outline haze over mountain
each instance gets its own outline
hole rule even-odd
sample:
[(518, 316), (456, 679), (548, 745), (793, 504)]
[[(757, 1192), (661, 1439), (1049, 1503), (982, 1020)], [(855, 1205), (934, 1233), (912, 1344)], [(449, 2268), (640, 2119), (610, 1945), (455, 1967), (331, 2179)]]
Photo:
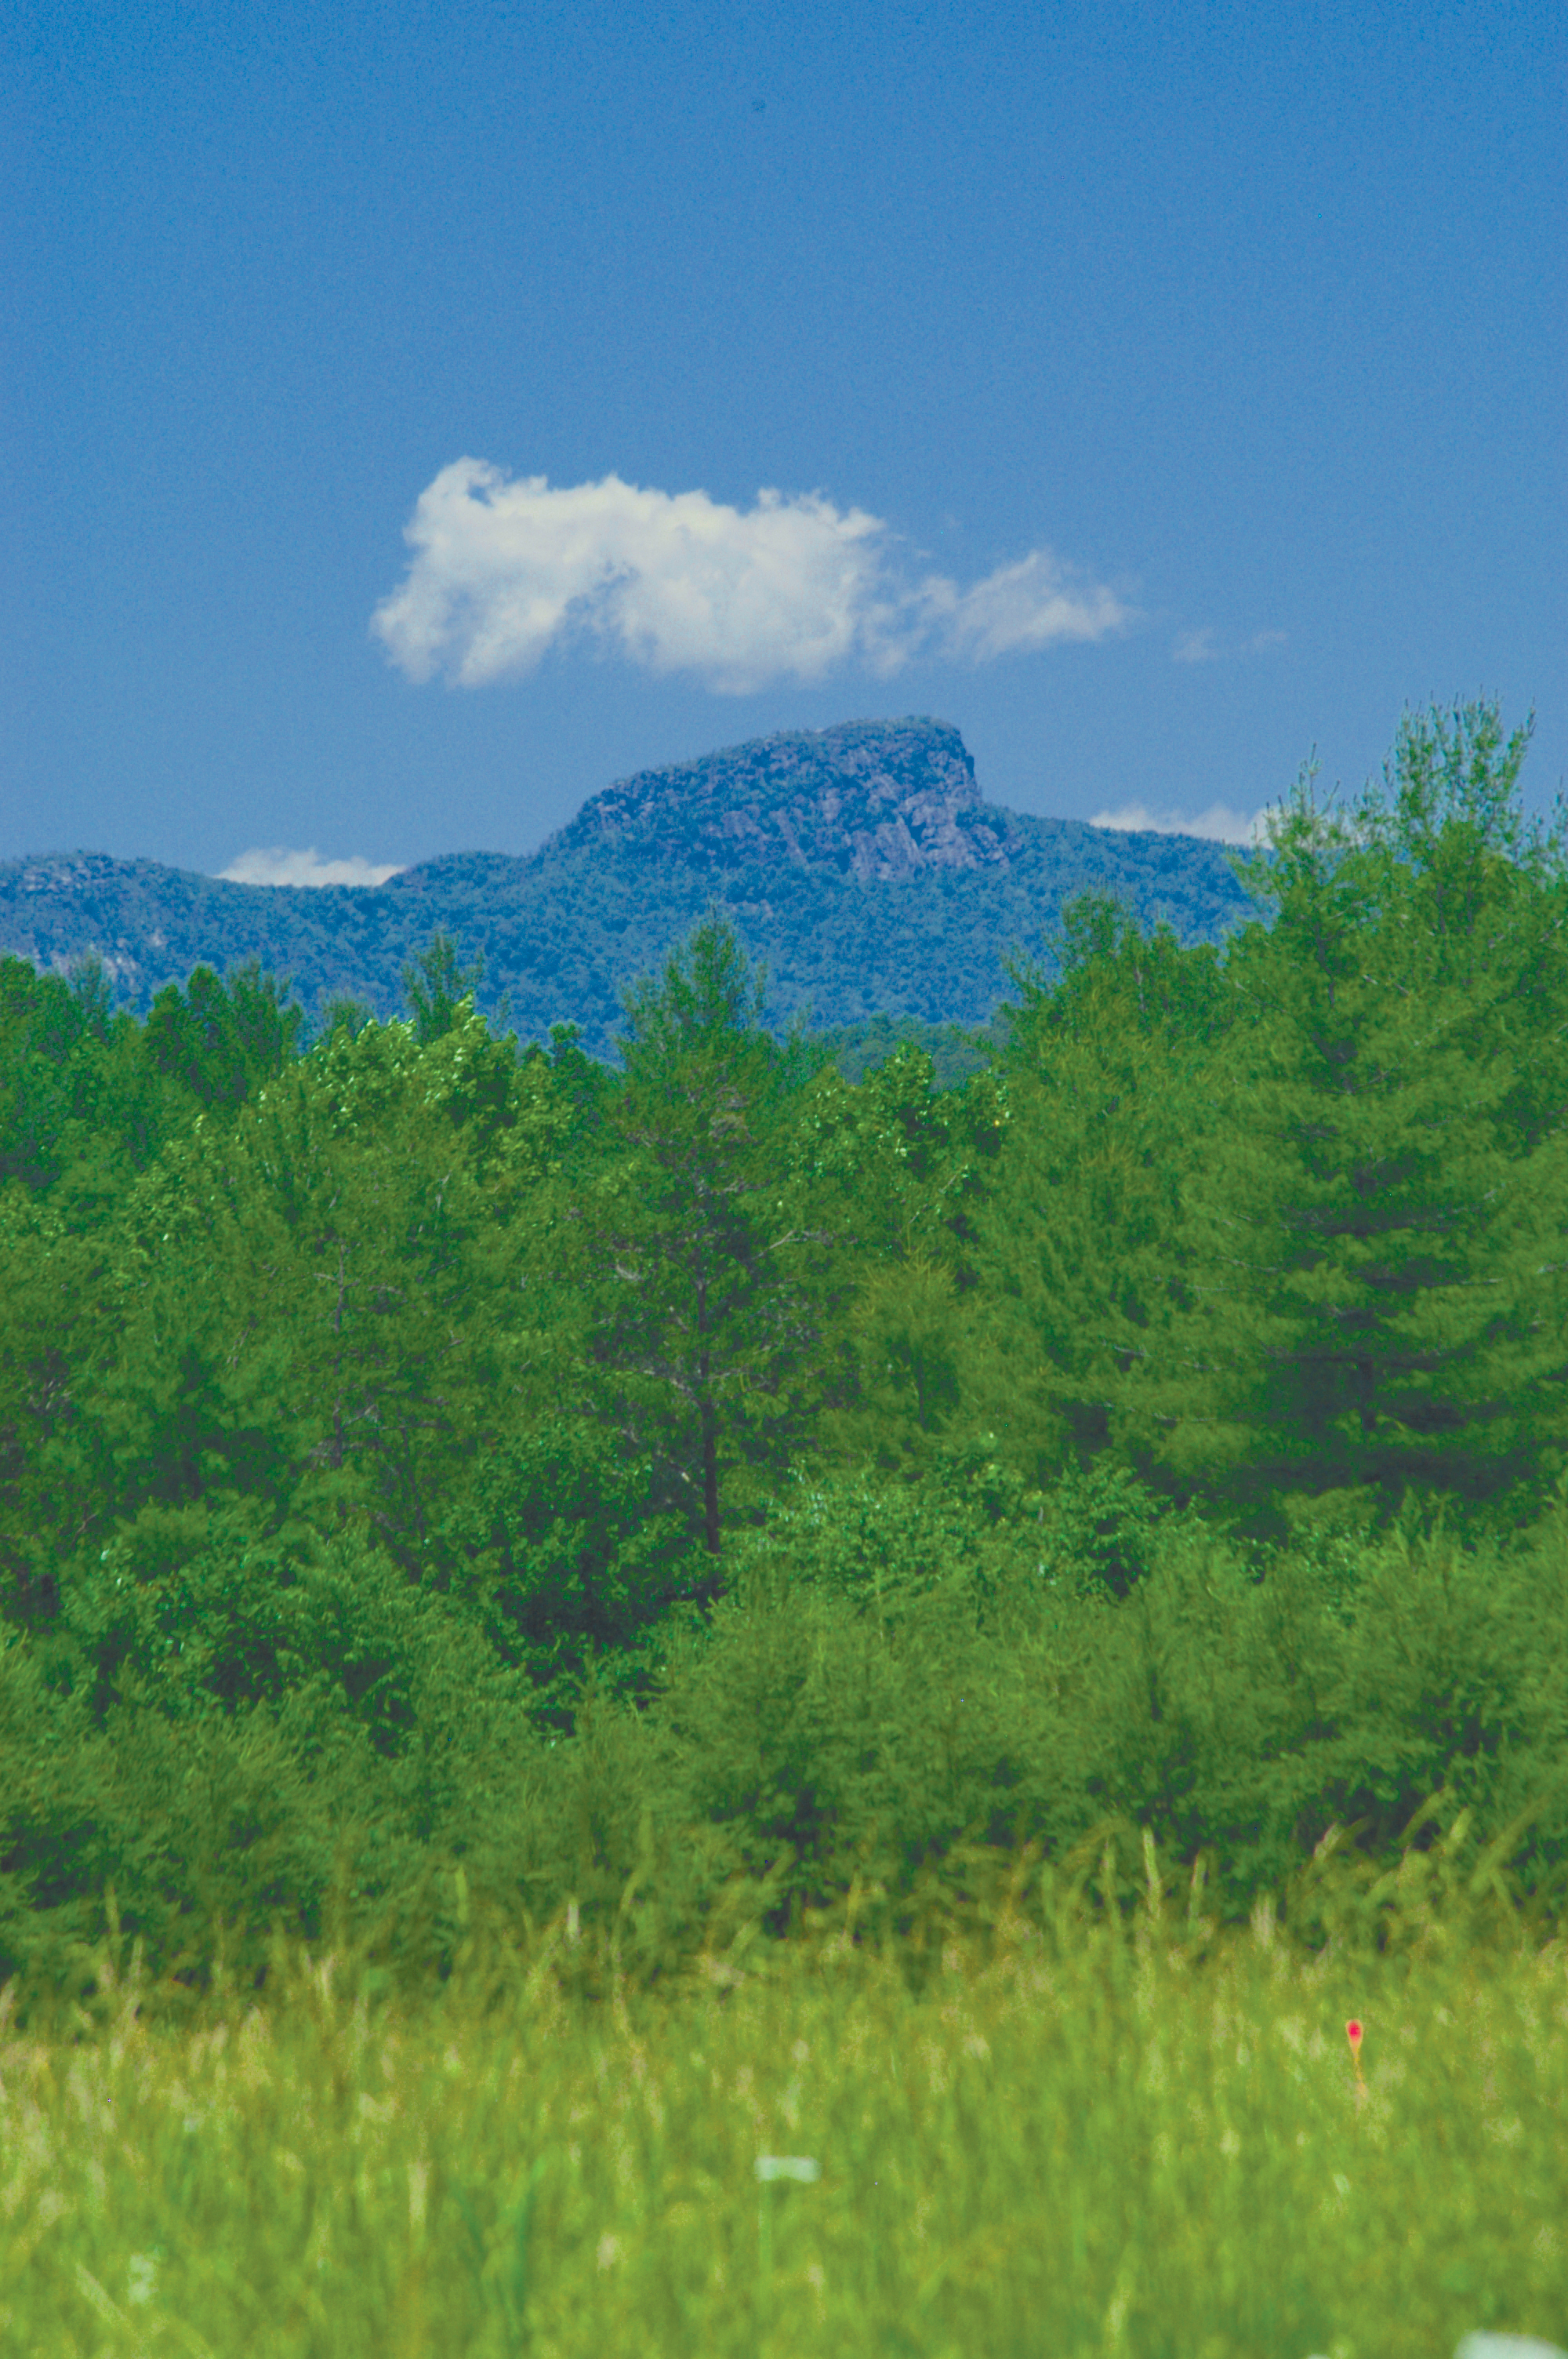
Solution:
[(59, 972), (89, 956), (102, 959), (119, 1001), (143, 1010), (165, 982), (183, 983), (199, 962), (224, 971), (249, 960), (288, 978), (312, 1016), (334, 997), (355, 997), (384, 1016), (401, 1006), (403, 966), (438, 929), (455, 938), (464, 962), (483, 959), (482, 1006), (505, 1003), (508, 1020), (525, 1038), (573, 1021), (595, 1054), (611, 1049), (622, 989), (658, 961), (710, 903), (722, 908), (768, 969), (770, 1015), (837, 1028), (883, 1015), (935, 1023), (984, 1023), (1008, 992), (1003, 960), (1017, 951), (1045, 964), (1064, 903), (1087, 889), (1117, 894), (1144, 922), (1164, 919), (1184, 940), (1218, 939), (1249, 909), (1220, 844), (1191, 837), (1122, 832), (1012, 812), (983, 800), (959, 732), (937, 720), (908, 718), (781, 734), (618, 782), (589, 799), (568, 825), (526, 858), (472, 853), (434, 858), (373, 886), (254, 885), (83, 852), (0, 864), (0, 949)]

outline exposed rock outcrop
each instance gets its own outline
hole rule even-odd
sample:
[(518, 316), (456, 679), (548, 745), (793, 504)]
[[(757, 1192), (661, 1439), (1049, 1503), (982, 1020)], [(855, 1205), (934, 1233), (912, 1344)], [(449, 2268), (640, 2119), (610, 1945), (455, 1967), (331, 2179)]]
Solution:
[(596, 842), (643, 849), (650, 857), (718, 868), (783, 864), (879, 882), (940, 868), (968, 870), (1007, 865), (1011, 849), (1005, 816), (981, 800), (969, 756), (957, 729), (931, 719), (849, 723), (818, 733), (787, 732), (663, 770), (642, 772), (594, 796), (542, 853), (578, 851)]

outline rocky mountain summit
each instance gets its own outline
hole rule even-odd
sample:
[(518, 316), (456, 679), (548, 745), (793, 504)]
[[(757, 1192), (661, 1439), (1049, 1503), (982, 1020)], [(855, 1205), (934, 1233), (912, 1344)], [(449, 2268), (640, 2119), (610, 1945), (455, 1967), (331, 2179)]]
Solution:
[(94, 958), (120, 1003), (144, 1010), (165, 984), (183, 984), (199, 962), (224, 973), (250, 960), (290, 981), (312, 1019), (338, 998), (388, 1016), (402, 1006), (406, 967), (438, 929), (453, 940), (465, 964), (483, 961), (481, 1005), (533, 1039), (562, 1022), (577, 1025), (591, 1054), (614, 1056), (623, 993), (711, 908), (727, 914), (767, 972), (770, 1017), (838, 1028), (905, 1019), (934, 1026), (983, 1024), (1010, 993), (1009, 959), (1019, 954), (1048, 973), (1064, 903), (1083, 892), (1110, 894), (1142, 922), (1165, 921), (1185, 940), (1219, 939), (1249, 910), (1222, 846), (1179, 837), (1117, 834), (1078, 822), (1012, 812), (984, 801), (959, 732), (937, 720), (908, 717), (778, 734), (621, 781), (590, 799), (569, 824), (527, 857), (472, 852), (440, 854), (372, 887), (253, 886), (87, 853), (0, 863), (0, 950), (60, 973)]
[(640, 773), (595, 795), (540, 855), (610, 844), (715, 870), (782, 864), (871, 882), (892, 881), (929, 870), (973, 870), (1007, 864), (1011, 848), (1005, 813), (982, 802), (971, 757), (956, 728), (928, 718), (846, 723), (822, 732), (785, 732), (663, 770)]

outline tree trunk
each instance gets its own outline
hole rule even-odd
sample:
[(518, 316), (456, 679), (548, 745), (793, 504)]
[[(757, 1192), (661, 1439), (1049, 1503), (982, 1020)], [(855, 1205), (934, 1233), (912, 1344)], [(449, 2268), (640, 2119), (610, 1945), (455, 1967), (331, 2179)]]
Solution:
[(701, 1404), (701, 1433), (703, 1469), (705, 1545), (708, 1552), (715, 1556), (719, 1555), (720, 1541), (719, 1495), (718, 1452), (718, 1424), (713, 1406), (705, 1390)]

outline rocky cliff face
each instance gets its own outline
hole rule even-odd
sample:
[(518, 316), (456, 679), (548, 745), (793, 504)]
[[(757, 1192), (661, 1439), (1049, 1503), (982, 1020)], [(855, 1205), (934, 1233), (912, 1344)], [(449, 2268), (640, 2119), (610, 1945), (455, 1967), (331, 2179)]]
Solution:
[(87, 954), (99, 958), (116, 994), (134, 1001), (143, 995), (149, 973), (162, 973), (161, 957), (168, 946), (162, 921), (171, 891), (179, 915), (193, 896), (199, 899), (211, 891), (207, 880), (146, 861), (124, 862), (101, 853), (80, 853), (48, 855), (0, 865), (0, 955), (22, 956), (41, 970), (66, 971), (74, 960)]
[(784, 733), (665, 770), (641, 773), (601, 792), (541, 853), (579, 851), (602, 844), (643, 851), (651, 859), (718, 869), (784, 864), (875, 883), (936, 868), (972, 870), (1008, 865), (1011, 849), (1006, 816), (981, 801), (969, 756), (957, 729), (927, 718), (846, 723), (820, 733)]

